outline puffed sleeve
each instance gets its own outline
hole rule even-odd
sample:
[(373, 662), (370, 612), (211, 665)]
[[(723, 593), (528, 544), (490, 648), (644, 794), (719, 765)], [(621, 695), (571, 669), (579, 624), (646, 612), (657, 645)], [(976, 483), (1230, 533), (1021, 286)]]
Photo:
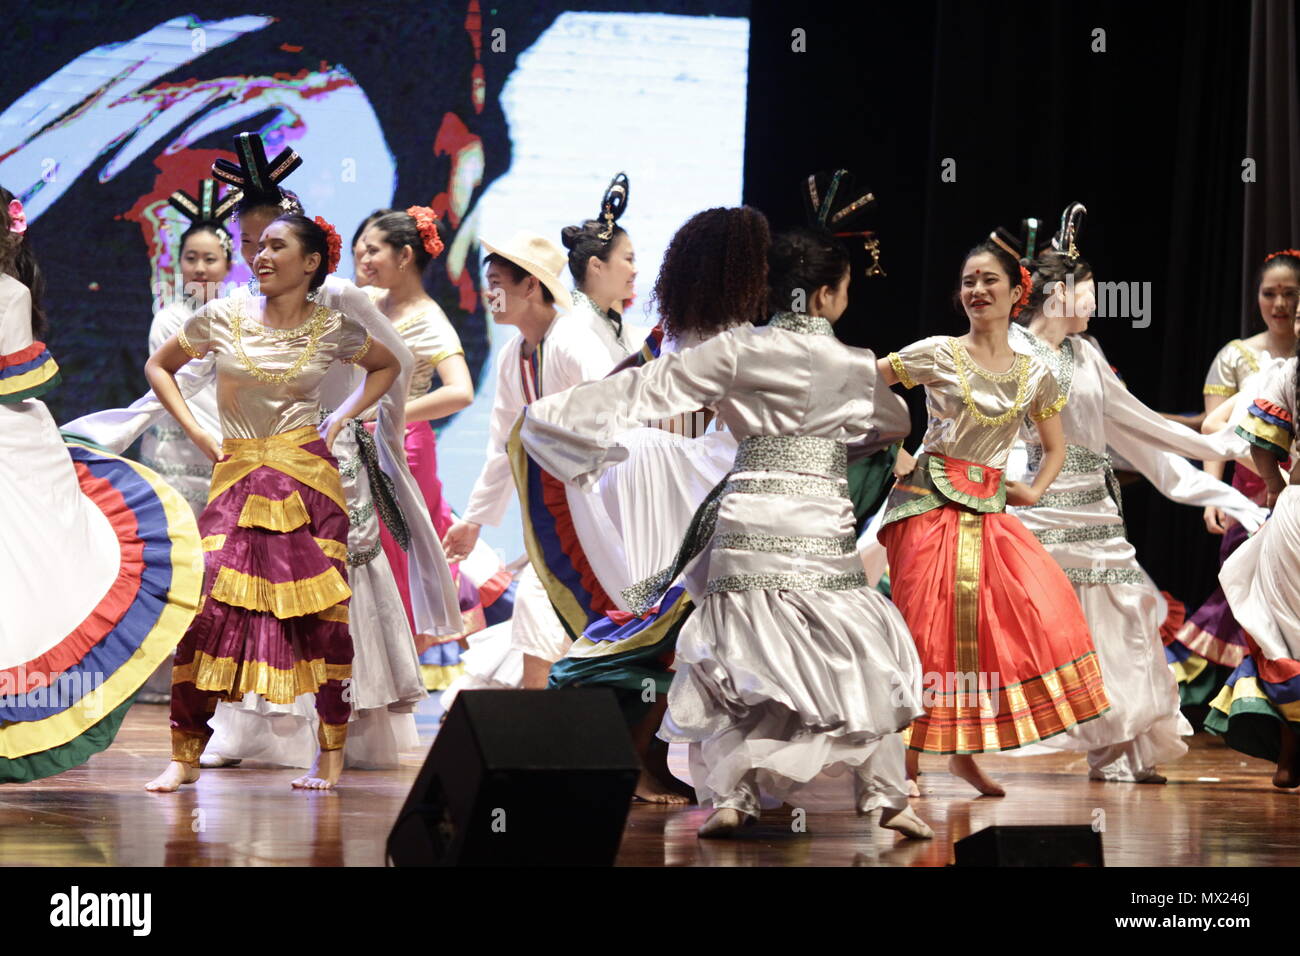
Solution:
[(200, 359), (213, 347), (212, 328), (212, 306), (205, 306), (184, 322), (176, 333), (181, 349), (193, 359)]
[(1233, 340), (1219, 350), (1207, 373), (1202, 394), (1230, 397), (1238, 391), (1241, 380), (1240, 368), (1243, 358), (1243, 347), (1239, 340)]
[(1035, 360), (1036, 369), (1030, 374), (1037, 375), (1037, 379), (1032, 379), (1033, 393), (1028, 405), (1029, 417), (1035, 422), (1042, 422), (1058, 414), (1067, 403), (1067, 396), (1062, 393), (1057, 379), (1050, 369)]
[(718, 335), (698, 347), (661, 357), (638, 368), (630, 368), (601, 380), (583, 383), (530, 404), (519, 428), (524, 447), (540, 467), (557, 477), (583, 487), (592, 485), (604, 470), (628, 457), (628, 450), (615, 442), (612, 437), (633, 427), (713, 405), (728, 392), (737, 374), (739, 346), (735, 330)]
[(373, 340), (365, 325), (359, 321), (346, 314), (342, 314), (339, 333), (339, 346), (338, 355), (340, 361), (346, 364), (353, 364), (363, 358), (371, 348)]
[(415, 334), (406, 337), (407, 344), (416, 356), (426, 361), (435, 368), (444, 360), (454, 355), (463, 354), (463, 349), (456, 331), (440, 307), (435, 303), (416, 329), (412, 330)]
[(945, 342), (943, 337), (934, 336), (917, 341), (896, 352), (892, 352), (886, 357), (902, 385), (909, 389), (918, 385), (932, 384), (942, 380), (938, 352)]
[(1237, 435), (1251, 444), (1265, 449), (1281, 460), (1287, 460), (1296, 436), (1297, 399), (1296, 392), (1297, 358), (1292, 358), (1272, 371), (1260, 385), (1246, 415), (1236, 428)]

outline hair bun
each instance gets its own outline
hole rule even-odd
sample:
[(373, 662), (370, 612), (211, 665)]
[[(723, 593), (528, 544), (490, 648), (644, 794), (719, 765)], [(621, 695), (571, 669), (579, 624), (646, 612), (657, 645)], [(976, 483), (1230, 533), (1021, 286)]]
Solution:
[(572, 225), (564, 227), (561, 231), (561, 240), (565, 248), (572, 249), (585, 230), (585, 226), (579, 226)]

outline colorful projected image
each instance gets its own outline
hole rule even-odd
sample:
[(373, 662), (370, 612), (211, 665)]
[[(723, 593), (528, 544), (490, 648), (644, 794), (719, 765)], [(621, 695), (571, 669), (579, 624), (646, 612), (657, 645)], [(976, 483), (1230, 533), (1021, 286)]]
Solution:
[[(311, 214), (326, 216), (346, 239), (340, 275), (356, 274), (348, 239), (372, 210), (426, 204), (436, 211), (445, 248), (424, 279), (461, 338), (477, 388), (476, 402), (440, 427), (440, 461), (451, 501), (463, 501), (481, 464), (493, 389), (490, 358), (514, 330), (493, 328), (480, 301), (479, 235), (503, 237), (523, 228), (557, 238), (562, 227), (594, 215), (608, 178), (622, 170), (632, 179), (632, 200), (625, 224), (636, 246), (638, 273), (631, 322), (654, 325), (648, 296), (663, 252), (675, 228), (697, 210), (741, 201), (748, 25), (743, 4), (717, 3), (719, 17), (634, 11), (568, 13), (560, 4), (523, 11), (485, 10), (474, 0), (455, 9), (406, 9), (405, 40), (378, 42), (351, 16), (315, 19), (271, 5), (257, 15), (218, 17), (163, 3), (138, 5), (106, 35), (102, 24), (73, 18), (32, 62), (47, 64), (42, 76), (8, 77), (0, 94), (0, 181), (24, 200), (49, 284), (51, 339), (69, 383), (48, 399), (58, 420), (130, 402), (146, 388), (142, 372), (151, 315), (185, 293), (180, 280), (177, 243), (188, 222), (166, 199), (178, 188), (193, 194), (217, 158), (233, 159), (233, 137), (240, 131), (258, 131), (272, 156), (288, 146), (305, 160), (287, 183)], [(509, 560), (522, 550), (513, 514), (488, 538)], [(251, 278), (237, 250), (223, 292)]]

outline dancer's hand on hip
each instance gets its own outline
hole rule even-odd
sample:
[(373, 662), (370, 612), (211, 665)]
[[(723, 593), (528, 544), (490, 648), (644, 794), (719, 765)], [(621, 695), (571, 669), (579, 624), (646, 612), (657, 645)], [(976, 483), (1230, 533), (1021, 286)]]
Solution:
[(205, 430), (201, 429), (189, 435), (190, 441), (209, 459), (215, 463), (222, 457), (222, 443)]
[(1032, 506), (1038, 503), (1040, 495), (1032, 486), (1016, 481), (1007, 481), (1006, 486), (1006, 503), (1011, 506)]

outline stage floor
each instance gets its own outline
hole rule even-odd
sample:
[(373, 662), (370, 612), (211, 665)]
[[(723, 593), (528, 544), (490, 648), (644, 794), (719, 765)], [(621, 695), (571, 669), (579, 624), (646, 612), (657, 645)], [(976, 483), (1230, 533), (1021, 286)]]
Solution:
[[(945, 772), (942, 758), (922, 761), (924, 796), (912, 805), (936, 830), (935, 841), (907, 842), (853, 814), (848, 777), (820, 779), (800, 799), (800, 816), (788, 807), (766, 812), (760, 825), (734, 841), (698, 841), (694, 832), (707, 814), (697, 807), (671, 809), (640, 804), (631, 808), (618, 863), (637, 866), (942, 866), (952, 861), (952, 841), (991, 824), (1099, 824), (1108, 866), (1292, 865), (1300, 848), (1300, 794), (1272, 789), (1270, 765), (1226, 749), (1216, 738), (1199, 733), (1183, 761), (1164, 769), (1171, 782), (1165, 786), (1090, 783), (1082, 756), (990, 757), (981, 762), (1008, 790), (1007, 798), (975, 798), (971, 789)], [(206, 771), (199, 783), (176, 794), (147, 794), (142, 785), (165, 766), (168, 755), (167, 708), (136, 704), (112, 747), (76, 770), (32, 784), (0, 786), (0, 864), (77, 866), (244, 865), (382, 866), (385, 838), (423, 759), (412, 753), (400, 770), (348, 772), (335, 792), (292, 791), (288, 782), (301, 771), (245, 767)], [(433, 740), (438, 717), (432, 706), (419, 716), (422, 739)], [(674, 752), (674, 769), (684, 771), (684, 753)]]

